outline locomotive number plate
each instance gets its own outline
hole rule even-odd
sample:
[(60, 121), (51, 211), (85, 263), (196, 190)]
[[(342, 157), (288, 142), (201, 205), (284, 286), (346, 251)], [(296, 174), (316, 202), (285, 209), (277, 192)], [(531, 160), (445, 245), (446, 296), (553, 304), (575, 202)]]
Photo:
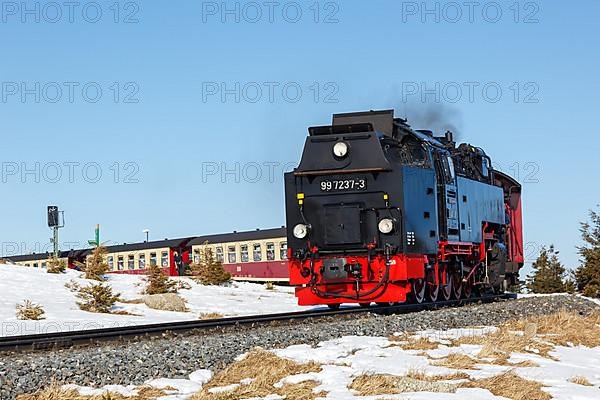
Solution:
[(320, 182), (320, 188), (322, 192), (347, 191), (358, 191), (367, 189), (367, 182), (366, 178), (361, 178), (357, 177), (352, 179), (344, 179), (324, 180)]

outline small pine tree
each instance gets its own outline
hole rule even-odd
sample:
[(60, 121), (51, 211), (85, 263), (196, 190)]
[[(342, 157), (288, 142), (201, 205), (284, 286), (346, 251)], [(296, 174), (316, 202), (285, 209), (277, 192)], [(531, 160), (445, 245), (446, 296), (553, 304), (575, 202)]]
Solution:
[(576, 271), (576, 277), (577, 287), (585, 296), (594, 297), (600, 297), (600, 212), (590, 211), (590, 221), (581, 223), (580, 231), (584, 242), (583, 246), (578, 247), (578, 251), (582, 258), (581, 260), (582, 264)]
[(176, 292), (176, 287), (175, 289), (176, 282), (172, 281), (157, 264), (152, 264), (148, 270), (147, 273), (148, 278), (147, 279), (148, 284), (145, 290), (145, 293), (150, 295), (155, 294), (171, 293)]
[(558, 251), (555, 250), (553, 244), (548, 248), (542, 247), (540, 254), (536, 260), (532, 265), (533, 270), (533, 274), (527, 277), (527, 288), (534, 293), (558, 293), (565, 292), (565, 285), (563, 281), (565, 274), (565, 269), (558, 258)]
[(114, 294), (111, 287), (101, 283), (99, 283), (84, 287), (78, 289), (77, 297), (82, 301), (77, 302), (81, 310), (98, 313), (110, 313), (110, 311), (115, 302), (119, 300), (120, 294)]
[(92, 252), (92, 253), (88, 258), (86, 263), (82, 267), (86, 279), (98, 280), (99, 281), (104, 281), (104, 275), (109, 271), (109, 267), (106, 261), (106, 256), (108, 252), (105, 246), (99, 245)]
[(47, 273), (59, 274), (65, 272), (66, 268), (66, 263), (64, 260), (56, 258), (57, 257), (51, 256), (47, 261)]
[(21, 320), (39, 320), (44, 319), (45, 312), (42, 306), (34, 303), (29, 300), (25, 300), (23, 304), (18, 304), (16, 307), (16, 317)]
[(201, 284), (206, 285), (219, 285), (231, 281), (231, 274), (226, 271), (225, 270), (222, 263), (215, 258), (211, 248), (206, 246), (201, 250), (199, 263), (194, 262), (190, 267), (192, 273)]

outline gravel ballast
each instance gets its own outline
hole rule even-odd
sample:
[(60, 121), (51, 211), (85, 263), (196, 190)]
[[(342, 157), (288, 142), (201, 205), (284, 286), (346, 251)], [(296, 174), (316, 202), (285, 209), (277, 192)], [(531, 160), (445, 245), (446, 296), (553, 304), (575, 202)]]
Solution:
[(527, 298), (399, 315), (383, 316), (371, 314), (346, 317), (334, 317), (279, 324), (263, 325), (252, 328), (228, 328), (218, 332), (195, 334), (182, 334), (170, 337), (153, 338), (127, 343), (100, 344), (88, 347), (59, 350), (50, 352), (0, 354), (0, 400), (13, 400), (19, 394), (32, 392), (47, 385), (52, 381), (99, 387), (110, 384), (140, 384), (152, 378), (187, 378), (190, 373), (199, 369), (219, 369), (231, 362), (238, 355), (258, 346), (269, 349), (304, 343), (314, 345), (320, 342), (350, 335), (387, 336), (396, 332), (414, 331), (428, 329), (439, 330), (475, 326), (494, 326), (511, 319), (537, 315), (546, 315), (563, 309), (587, 314), (599, 306), (578, 296), (558, 295)]

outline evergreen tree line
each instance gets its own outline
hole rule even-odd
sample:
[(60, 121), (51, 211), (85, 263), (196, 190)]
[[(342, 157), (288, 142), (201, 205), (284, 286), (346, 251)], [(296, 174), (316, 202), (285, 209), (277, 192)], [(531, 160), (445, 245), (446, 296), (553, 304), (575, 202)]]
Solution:
[(533, 271), (527, 278), (527, 288), (534, 293), (554, 293), (565, 292), (574, 293), (576, 290), (589, 297), (600, 297), (600, 213), (590, 210), (589, 221), (581, 223), (580, 229), (583, 245), (578, 247), (578, 252), (581, 257), (581, 265), (574, 271), (568, 271), (560, 261), (558, 257), (559, 252), (551, 245), (547, 247), (543, 246), (537, 259), (532, 265)]

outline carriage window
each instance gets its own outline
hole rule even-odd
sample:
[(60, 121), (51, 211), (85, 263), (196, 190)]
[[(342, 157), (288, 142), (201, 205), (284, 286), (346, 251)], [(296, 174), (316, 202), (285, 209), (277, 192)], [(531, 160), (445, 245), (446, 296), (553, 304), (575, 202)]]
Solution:
[(283, 260), (287, 260), (287, 242), (281, 242), (280, 245), (280, 259)]
[(256, 263), (257, 262), (262, 260), (262, 248), (261, 244), (254, 244), (253, 247), (253, 259)]
[(47, 265), (47, 263), (46, 262), (42, 262), (41, 264), (41, 268), (44, 268), (45, 269)]
[(241, 252), (241, 262), (247, 262), (249, 261), (248, 246), (249, 245), (242, 245), (240, 246)]
[(33, 267), (36, 268), (38, 268), (38, 263), (33, 263)]
[(30, 264), (28, 263), (25, 264), (26, 267), (30, 267)]
[(140, 269), (144, 269), (145, 267), (146, 262), (145, 259), (145, 254), (140, 254), (139, 257), (138, 261), (138, 265)]
[(150, 265), (152, 266), (156, 266), (157, 264), (157, 253), (153, 252), (154, 253), (150, 253)]
[(223, 263), (224, 261), (223, 247), (217, 247), (216, 250), (216, 261), (220, 263)]
[(200, 263), (200, 249), (195, 249), (194, 252), (193, 262), (197, 264)]
[(231, 263), (236, 263), (236, 247), (234, 246), (229, 246), (228, 249), (228, 261), (231, 265)]
[(128, 255), (128, 268), (129, 270), (133, 270), (135, 268), (135, 264), (134, 255)]
[(166, 251), (162, 252), (161, 253), (161, 263), (162, 267), (167, 267), (169, 266), (168, 257), (168, 252)]
[(114, 257), (112, 256), (108, 256), (107, 258), (107, 262), (108, 266), (111, 270), (114, 268)]
[(275, 260), (275, 244), (273, 243), (267, 243), (267, 259), (268, 261), (272, 261)]
[(118, 265), (118, 270), (123, 270), (124, 268), (124, 257), (122, 256), (118, 256), (117, 267)]

